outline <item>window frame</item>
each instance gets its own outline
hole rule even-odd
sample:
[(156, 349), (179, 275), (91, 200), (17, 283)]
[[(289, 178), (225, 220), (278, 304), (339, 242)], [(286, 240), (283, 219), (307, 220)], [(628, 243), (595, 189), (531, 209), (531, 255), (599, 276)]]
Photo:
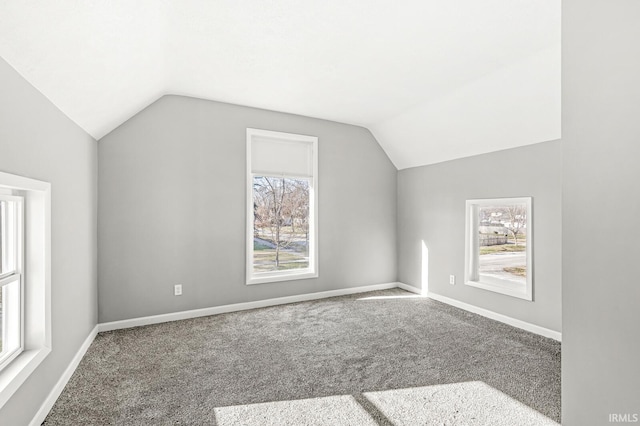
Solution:
[[(509, 296), (533, 302), (533, 220), (532, 197), (512, 197), (510, 198), (473, 199), (466, 201), (465, 250), (465, 285), (482, 289)], [(513, 288), (513, 286), (502, 282), (497, 278), (490, 282), (481, 279), (478, 269), (479, 260), (478, 227), (478, 206), (493, 206), (502, 204), (525, 204), (527, 210), (526, 227), (527, 231), (526, 246), (526, 260), (527, 270), (525, 288), (522, 290)]]
[[(319, 276), (318, 271), (318, 148), (318, 138), (314, 136), (303, 135), (251, 128), (247, 128), (246, 139), (247, 157), (246, 182), (246, 268), (245, 283), (249, 285), (316, 278)], [(305, 180), (309, 181), (309, 267), (292, 270), (263, 272), (253, 273), (254, 239), (253, 181), (256, 176)], [(254, 137), (268, 138), (286, 142), (300, 142), (312, 145), (312, 176), (302, 176), (284, 173), (276, 175), (270, 172), (253, 171), (252, 164), (252, 141)]]
[[(9, 203), (13, 203), (14, 210), (12, 215), (13, 239), (9, 248), (13, 251), (13, 269), (7, 272), (0, 273), (0, 289), (3, 293), (2, 302), (2, 314), (4, 317), (7, 312), (7, 303), (4, 292), (5, 288), (16, 282), (18, 283), (18, 289), (15, 304), (9, 311), (17, 309), (17, 313), (12, 315), (13, 319), (9, 318), (9, 322), (5, 316), (2, 321), (2, 329), (0, 332), (2, 336), (4, 346), (4, 338), (11, 333), (9, 341), (17, 340), (17, 346), (9, 352), (3, 354), (0, 351), (0, 372), (15, 359), (24, 349), (24, 270), (24, 197), (17, 195), (8, 195), (0, 192), (0, 201), (4, 201)], [(3, 263), (6, 258), (6, 250), (8, 249), (5, 238), (0, 244), (4, 243), (2, 253), (5, 259), (0, 259)], [(9, 328), (18, 328), (12, 331)], [(0, 226), (2, 222), (0, 219)]]
[(22, 340), (23, 350), (18, 354), (0, 370), (0, 409), (4, 405), (51, 352), (52, 343), (51, 310), (51, 183), (7, 173), (0, 172), (0, 195), (17, 195), (23, 197), (22, 215), (23, 219), (22, 272)]

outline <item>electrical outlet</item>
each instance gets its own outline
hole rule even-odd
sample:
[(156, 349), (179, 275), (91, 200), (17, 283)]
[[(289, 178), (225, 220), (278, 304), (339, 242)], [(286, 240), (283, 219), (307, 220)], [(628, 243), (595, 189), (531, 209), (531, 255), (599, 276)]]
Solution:
[(181, 296), (182, 294), (182, 285), (178, 284), (179, 285), (174, 285), (174, 295), (177, 296)]
[(449, 282), (451, 285), (455, 285), (455, 275), (450, 275), (449, 278)]

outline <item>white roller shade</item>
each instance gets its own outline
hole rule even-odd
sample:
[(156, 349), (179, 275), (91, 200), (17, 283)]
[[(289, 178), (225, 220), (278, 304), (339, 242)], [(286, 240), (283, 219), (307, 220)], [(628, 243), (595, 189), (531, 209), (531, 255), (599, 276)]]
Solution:
[(248, 129), (250, 156), (250, 169), (252, 173), (261, 175), (278, 176), (283, 175), (299, 177), (314, 177), (314, 148), (318, 138), (308, 136), (287, 134), (253, 129)]

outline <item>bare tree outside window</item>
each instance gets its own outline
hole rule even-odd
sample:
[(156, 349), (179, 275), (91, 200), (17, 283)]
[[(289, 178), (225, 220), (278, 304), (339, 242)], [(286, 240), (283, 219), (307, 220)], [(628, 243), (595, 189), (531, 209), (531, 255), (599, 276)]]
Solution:
[(506, 224), (507, 229), (511, 232), (514, 238), (516, 247), (518, 244), (518, 235), (523, 235), (525, 232), (526, 222), (527, 218), (526, 213), (526, 206), (514, 204), (514, 205), (505, 206), (504, 210), (505, 214), (509, 221)]
[(254, 176), (253, 181), (254, 225), (254, 249), (253, 266), (255, 272), (275, 271), (308, 268), (309, 264), (309, 182), (303, 179), (263, 176)]

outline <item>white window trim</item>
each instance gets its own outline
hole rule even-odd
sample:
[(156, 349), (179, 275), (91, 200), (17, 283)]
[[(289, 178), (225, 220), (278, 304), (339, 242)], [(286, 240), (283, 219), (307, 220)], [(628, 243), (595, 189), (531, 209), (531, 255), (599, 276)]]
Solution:
[(7, 194), (18, 192), (24, 199), (24, 244), (23, 303), (23, 351), (18, 355), (0, 371), (0, 408), (7, 402), (51, 351), (51, 183), (44, 182), (11, 174), (0, 172), (0, 193)]
[[(474, 287), (522, 299), (529, 301), (533, 301), (533, 226), (532, 197), (516, 197), (512, 198), (478, 199), (466, 201), (465, 251), (465, 284)], [(517, 204), (526, 204), (527, 212), (526, 230), (527, 228), (526, 249), (527, 275), (526, 280), (526, 285), (523, 290), (515, 289), (506, 283), (502, 283), (497, 279), (490, 282), (482, 281), (480, 277), (474, 277), (477, 267), (476, 262), (478, 258), (478, 221), (477, 206), (503, 204)]]
[[(314, 278), (318, 277), (318, 164), (318, 138), (313, 136), (293, 134), (259, 129), (247, 128), (247, 141), (246, 146), (247, 152), (246, 215), (246, 284), (249, 285)], [(264, 174), (252, 173), (251, 145), (252, 139), (257, 136), (290, 141), (311, 143), (313, 147), (313, 174), (311, 178), (303, 177), (311, 182), (310, 189), (309, 222), (310, 226), (309, 237), (309, 268), (299, 270), (253, 273), (254, 236), (253, 219), (253, 176), (264, 176)], [(283, 174), (277, 177), (299, 179), (301, 177)], [(274, 176), (270, 172), (267, 176)]]

